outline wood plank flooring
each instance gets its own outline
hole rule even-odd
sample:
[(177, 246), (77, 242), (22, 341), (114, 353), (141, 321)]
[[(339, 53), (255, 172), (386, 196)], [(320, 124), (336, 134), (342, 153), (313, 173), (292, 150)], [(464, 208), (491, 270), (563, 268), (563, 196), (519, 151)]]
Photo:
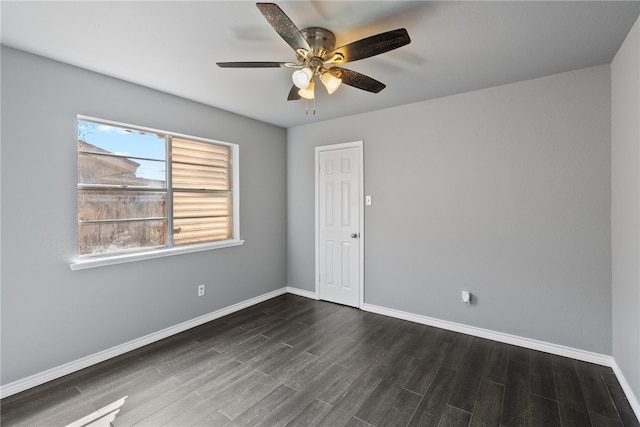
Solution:
[(265, 302), (44, 385), (1, 400), (1, 426), (64, 426), (126, 396), (126, 401), (112, 424), (116, 426), (495, 426), (640, 426), (611, 369), (552, 355), (288, 294)]

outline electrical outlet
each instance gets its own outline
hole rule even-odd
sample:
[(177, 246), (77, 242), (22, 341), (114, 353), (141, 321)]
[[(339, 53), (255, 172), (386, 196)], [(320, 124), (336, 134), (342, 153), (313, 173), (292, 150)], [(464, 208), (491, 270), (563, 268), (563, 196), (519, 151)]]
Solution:
[(199, 297), (204, 296), (205, 292), (205, 286), (206, 285), (202, 284), (198, 286), (198, 295)]
[(471, 295), (470, 291), (463, 290), (461, 294), (461, 299), (463, 303), (467, 303), (467, 304), (471, 303)]

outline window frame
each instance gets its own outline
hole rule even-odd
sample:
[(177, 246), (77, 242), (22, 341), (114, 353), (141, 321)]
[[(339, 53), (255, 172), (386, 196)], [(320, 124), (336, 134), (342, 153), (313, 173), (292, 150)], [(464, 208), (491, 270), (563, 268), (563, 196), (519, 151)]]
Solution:
[[(78, 253), (78, 227), (76, 227), (76, 257), (69, 265), (71, 270), (77, 270), (131, 262), (223, 248), (237, 246), (244, 244), (244, 240), (240, 239), (239, 180), (239, 145), (237, 144), (152, 128), (77, 114), (76, 123), (83, 120), (105, 125), (137, 130), (144, 132), (161, 134), (176, 138), (180, 138), (197, 142), (214, 144), (230, 148), (230, 181), (231, 203), (231, 219), (232, 223), (230, 239), (157, 248), (136, 250), (110, 254), (80, 257)], [(172, 193), (170, 173), (166, 184), (168, 195)], [(172, 214), (172, 203), (167, 203), (167, 217)], [(165, 160), (166, 164), (172, 162), (171, 157), (167, 156)], [(169, 143), (165, 142), (166, 151), (170, 149)], [(76, 188), (76, 207), (78, 200), (78, 192)], [(76, 148), (76, 157), (78, 152)]]

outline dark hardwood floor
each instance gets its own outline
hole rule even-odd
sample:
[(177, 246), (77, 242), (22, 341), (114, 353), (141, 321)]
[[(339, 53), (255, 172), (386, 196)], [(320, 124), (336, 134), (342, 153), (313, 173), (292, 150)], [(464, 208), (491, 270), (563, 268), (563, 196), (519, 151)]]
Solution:
[(284, 295), (36, 388), (4, 399), (1, 403), (1, 426), (63, 426), (124, 397), (128, 396), (113, 424), (117, 426), (141, 425), (150, 426), (422, 426), (640, 426), (611, 369), (587, 363), (335, 305), (291, 295)]

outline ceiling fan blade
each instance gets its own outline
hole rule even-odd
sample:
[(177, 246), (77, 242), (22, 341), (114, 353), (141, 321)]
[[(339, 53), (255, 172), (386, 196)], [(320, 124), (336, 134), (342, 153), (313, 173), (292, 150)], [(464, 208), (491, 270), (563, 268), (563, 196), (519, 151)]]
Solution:
[(273, 3), (256, 3), (256, 5), (260, 11), (274, 29), (294, 50), (303, 49), (310, 53), (311, 49), (306, 39), (297, 27), (283, 11), (280, 7)]
[(336, 55), (343, 56), (343, 60), (334, 60), (333, 63), (347, 63), (377, 55), (390, 51), (403, 46), (409, 44), (411, 40), (406, 29), (400, 28), (365, 38), (337, 48), (323, 56), (328, 60)]
[(217, 62), (217, 66), (224, 68), (286, 68), (299, 67), (299, 65), (294, 63), (286, 62), (272, 62), (250, 61), (246, 61), (244, 62)]
[(293, 85), (288, 95), (287, 99), (288, 101), (297, 100), (301, 99), (301, 96), (299, 94), (299, 90), (300, 90), (297, 86)]
[(327, 71), (336, 77), (341, 79), (344, 84), (363, 90), (374, 93), (378, 93), (386, 87), (386, 85), (372, 78), (357, 72), (339, 67), (332, 67)]

